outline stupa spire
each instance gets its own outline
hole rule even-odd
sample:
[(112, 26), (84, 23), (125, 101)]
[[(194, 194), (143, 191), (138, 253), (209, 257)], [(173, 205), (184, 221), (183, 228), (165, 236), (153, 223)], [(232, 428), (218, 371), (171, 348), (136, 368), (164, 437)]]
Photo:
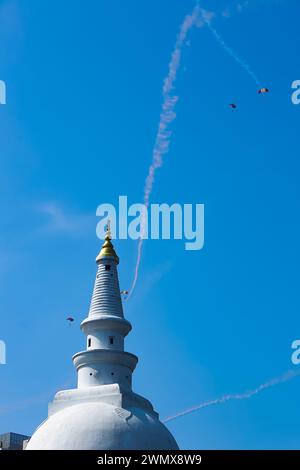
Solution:
[(76, 354), (73, 359), (78, 373), (78, 387), (118, 383), (124, 387), (131, 388), (131, 376), (137, 362), (137, 357), (130, 353), (124, 352), (124, 339), (131, 329), (131, 325), (124, 317), (118, 277), (117, 267), (119, 260), (111, 241), (110, 228), (108, 224), (105, 240), (96, 261), (98, 267), (88, 317), (81, 323), (81, 328), (88, 339), (86, 350)]
[(110, 228), (108, 224), (108, 227), (104, 243), (96, 259), (98, 267), (95, 283), (88, 316), (91, 317), (106, 315), (115, 315), (124, 318), (118, 277), (117, 266), (119, 263), (119, 258), (115, 251), (111, 239)]
[(160, 449), (169, 450), (178, 448), (174, 438), (159, 420), (159, 416), (148, 400), (132, 391), (132, 375), (138, 360), (135, 355), (124, 351), (124, 339), (131, 329), (131, 324), (124, 318), (119, 286), (117, 267), (119, 260), (112, 244), (109, 230), (97, 259), (98, 268), (88, 316), (80, 325), (86, 337), (86, 348), (72, 357), (79, 379), (77, 388), (57, 392), (53, 401), (49, 405), (48, 419), (43, 422), (35, 432), (27, 446), (27, 450), (128, 450), (132, 449), (147, 450)]

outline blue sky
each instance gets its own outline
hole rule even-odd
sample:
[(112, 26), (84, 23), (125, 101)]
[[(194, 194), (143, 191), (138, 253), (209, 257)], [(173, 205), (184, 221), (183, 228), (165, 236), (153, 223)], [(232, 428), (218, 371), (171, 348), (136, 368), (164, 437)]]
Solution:
[[(151, 202), (205, 203), (205, 248), (199, 252), (185, 251), (183, 241), (149, 241), (145, 242), (139, 281), (134, 295), (126, 305), (126, 316), (134, 325), (125, 347), (141, 358), (134, 376), (134, 390), (150, 399), (162, 418), (188, 407), (227, 393), (243, 392), (294, 367), (290, 361), (292, 341), (300, 338), (299, 309), (299, 235), (299, 107), (291, 103), (291, 82), (299, 78), (299, 1), (251, 0), (247, 6), (242, 1), (203, 1), (203, 7), (216, 13), (212, 24), (224, 39), (247, 62), (271, 94), (260, 96), (252, 78), (221, 48), (206, 27), (191, 29), (176, 84), (179, 99), (171, 146), (163, 167), (158, 171)], [(76, 385), (71, 356), (86, 344), (78, 325), (87, 313), (95, 275), (94, 259), (101, 244), (95, 234), (97, 205), (105, 202), (116, 203), (119, 195), (127, 195), (129, 203), (142, 202), (144, 181), (151, 158), (162, 99), (161, 90), (180, 23), (195, 4), (190, 0), (66, 1), (5, 0), (0, 3), (0, 78), (7, 83), (7, 105), (0, 107), (1, 152), (0, 156), (1, 210), (0, 265), (1, 321), (0, 338), (7, 343), (7, 365), (0, 367), (1, 389), (0, 432), (12, 431), (28, 434), (47, 416), (47, 404), (57, 389)], [(300, 448), (299, 407), (300, 377), (247, 400), (208, 408), (168, 424), (180, 446), (187, 449)], [(121, 287), (127, 289), (132, 281), (137, 244), (130, 240), (114, 243), (121, 260), (119, 271)], [(71, 329), (64, 318), (71, 314), (77, 319)], [(230, 101), (239, 104), (235, 113), (228, 108)], [(242, 11), (237, 12), (237, 3), (243, 3)]]

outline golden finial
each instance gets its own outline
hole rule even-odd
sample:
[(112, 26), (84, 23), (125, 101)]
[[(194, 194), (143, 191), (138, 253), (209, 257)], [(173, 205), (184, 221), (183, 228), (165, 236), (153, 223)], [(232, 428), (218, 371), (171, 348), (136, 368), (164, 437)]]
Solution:
[(110, 221), (108, 218), (106, 229), (105, 241), (96, 259), (96, 262), (104, 258), (112, 258), (115, 260), (117, 264), (119, 263), (119, 259), (115, 251), (112, 243), (111, 242), (111, 232)]

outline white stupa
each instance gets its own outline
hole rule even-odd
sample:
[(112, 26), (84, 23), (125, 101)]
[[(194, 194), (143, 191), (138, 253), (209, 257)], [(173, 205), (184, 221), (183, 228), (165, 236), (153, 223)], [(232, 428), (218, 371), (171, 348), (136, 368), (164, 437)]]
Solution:
[(81, 328), (87, 338), (87, 350), (75, 354), (73, 359), (78, 375), (78, 388), (58, 392), (49, 407), (48, 417), (35, 431), (27, 446), (27, 450), (117, 450), (136, 449), (149, 450), (178, 449), (177, 444), (170, 432), (160, 421), (150, 402), (132, 391), (132, 375), (138, 360), (137, 356), (124, 351), (124, 339), (131, 329), (131, 324), (124, 318), (119, 286), (117, 267), (119, 261), (108, 233), (102, 248), (96, 260), (98, 268), (88, 317), (81, 323)]

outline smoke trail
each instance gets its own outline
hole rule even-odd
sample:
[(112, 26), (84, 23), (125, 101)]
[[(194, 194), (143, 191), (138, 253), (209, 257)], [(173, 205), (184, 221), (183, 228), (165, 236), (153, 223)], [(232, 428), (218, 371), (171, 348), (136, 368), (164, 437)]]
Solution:
[(241, 400), (248, 399), (258, 394), (264, 390), (270, 388), (274, 386), (288, 381), (300, 375), (300, 370), (290, 370), (280, 376), (260, 385), (256, 389), (248, 391), (244, 393), (240, 394), (229, 394), (217, 399), (204, 402), (200, 404), (168, 417), (162, 422), (166, 423), (186, 415), (211, 406), (225, 403), (229, 401), (236, 400)]
[[(144, 190), (144, 204), (148, 209), (150, 196), (152, 192), (156, 170), (163, 165), (163, 157), (169, 150), (170, 144), (170, 140), (172, 133), (169, 128), (171, 123), (175, 120), (176, 116), (175, 109), (178, 97), (172, 93), (181, 61), (182, 48), (189, 30), (195, 25), (200, 26), (206, 25), (223, 49), (232, 56), (239, 65), (245, 69), (259, 87), (262, 87), (256, 76), (247, 63), (240, 59), (236, 52), (226, 44), (219, 34), (211, 25), (211, 19), (216, 15), (212, 12), (208, 12), (200, 7), (200, 0), (197, 0), (196, 5), (191, 14), (186, 16), (180, 28), (170, 62), (168, 74), (164, 81), (163, 90), (163, 101), (158, 128), (152, 155), (152, 160), (145, 183)], [(146, 214), (141, 214), (141, 234), (138, 243), (137, 257), (133, 281), (127, 299), (130, 298), (135, 288), (138, 278), (141, 259), (146, 222), (145, 219)]]
[[(238, 55), (232, 48), (228, 46), (217, 31), (213, 28), (211, 24), (211, 20), (214, 15), (213, 13), (208, 12), (204, 9), (200, 8), (201, 17), (206, 25), (217, 41), (224, 50), (226, 52), (242, 67), (255, 82), (259, 88), (262, 86), (256, 75), (245, 61), (241, 59)], [(196, 6), (200, 7), (199, 0), (198, 1)]]
[(238, 56), (234, 50), (226, 44), (217, 31), (213, 28), (209, 22), (207, 24), (208, 28), (212, 33), (224, 50), (230, 54), (240, 66), (242, 66), (259, 87), (261, 87), (261, 84), (256, 75), (252, 70), (248, 64)]
[[(190, 15), (186, 16), (180, 28), (172, 55), (170, 60), (168, 74), (164, 81), (163, 88), (163, 101), (158, 128), (152, 155), (152, 160), (145, 183), (144, 190), (144, 205), (148, 208), (150, 196), (153, 188), (156, 170), (163, 165), (163, 157), (169, 150), (170, 144), (170, 140), (172, 133), (169, 129), (170, 124), (175, 120), (176, 116), (175, 109), (178, 97), (172, 93), (181, 61), (182, 48), (185, 42), (186, 37), (190, 29), (197, 21), (199, 13), (199, 7), (197, 4)], [(127, 299), (131, 296), (135, 288), (138, 276), (142, 252), (143, 242), (145, 231), (145, 215), (141, 215), (141, 235), (138, 244), (138, 252), (133, 281)]]

